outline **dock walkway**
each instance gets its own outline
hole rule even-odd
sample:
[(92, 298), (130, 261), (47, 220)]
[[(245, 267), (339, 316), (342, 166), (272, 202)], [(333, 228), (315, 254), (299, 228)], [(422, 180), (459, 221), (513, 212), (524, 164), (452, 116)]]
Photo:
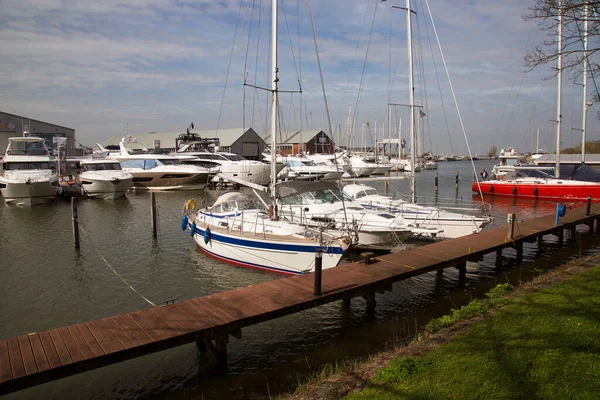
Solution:
[(574, 235), (577, 225), (588, 224), (590, 232), (596, 232), (599, 226), (600, 204), (591, 205), (591, 214), (586, 216), (586, 207), (569, 210), (556, 226), (554, 216), (546, 216), (516, 223), (512, 240), (508, 239), (506, 226), (451, 240), (439, 242), (409, 250), (377, 257), (374, 264), (353, 263), (322, 271), (322, 287), (320, 296), (314, 296), (314, 274), (295, 276), (161, 306), (0, 341), (0, 395), (185, 344), (195, 342), (200, 350), (207, 349), (215, 353), (222, 364), (226, 362), (228, 335), (241, 338), (241, 328), (342, 299), (348, 304), (351, 298), (362, 296), (367, 300), (367, 311), (372, 312), (376, 304), (375, 294), (392, 289), (392, 283), (437, 270), (440, 274), (445, 268), (454, 267), (459, 269), (461, 278), (465, 277), (467, 261), (479, 261), (485, 254), (496, 251), (500, 256), (503, 248), (516, 248), (518, 258), (522, 256), (523, 242), (542, 240), (544, 235), (553, 234), (562, 242), (565, 230)]

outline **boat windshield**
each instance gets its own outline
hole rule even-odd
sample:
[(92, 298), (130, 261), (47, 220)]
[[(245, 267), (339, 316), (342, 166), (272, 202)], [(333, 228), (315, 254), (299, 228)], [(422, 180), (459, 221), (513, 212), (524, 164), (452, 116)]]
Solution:
[(229, 160), (234, 161), (243, 161), (247, 160), (243, 157), (235, 154), (222, 154), (222, 156)]
[(349, 196), (339, 189), (324, 189), (320, 190), (307, 192), (297, 195), (285, 197), (281, 199), (281, 205), (299, 205), (322, 204), (332, 203), (341, 201), (342, 195), (345, 201), (352, 201)]
[(215, 206), (210, 209), (211, 212), (218, 213), (247, 210), (255, 210), (259, 208), (256, 202), (252, 200), (243, 200), (237, 201), (226, 202)]
[(121, 165), (118, 163), (113, 162), (109, 163), (93, 163), (85, 164), (87, 163), (82, 164), (82, 169), (85, 171), (92, 171), (113, 170), (121, 170)]
[(51, 169), (49, 162), (7, 162), (3, 164), (4, 170), (46, 170)]
[(369, 189), (365, 189), (362, 191), (358, 192), (355, 196), (357, 199), (360, 198), (371, 195), (378, 195), (376, 189), (372, 188), (367, 188)]
[(26, 141), (16, 140), (10, 142), (9, 147), (6, 152), (6, 155), (47, 155), (48, 153), (47, 149), (44, 146), (43, 142), (39, 141)]

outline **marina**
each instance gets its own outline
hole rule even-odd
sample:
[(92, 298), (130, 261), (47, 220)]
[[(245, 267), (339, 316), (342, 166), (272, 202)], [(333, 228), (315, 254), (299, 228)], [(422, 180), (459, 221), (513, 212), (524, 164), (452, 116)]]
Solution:
[(433, 271), (442, 275), (445, 268), (458, 268), (460, 280), (466, 279), (466, 262), (478, 260), (490, 252), (495, 252), (501, 267), (502, 249), (511, 248), (516, 249), (518, 262), (523, 258), (523, 242), (543, 242), (544, 235), (552, 234), (558, 237), (561, 245), (566, 231), (572, 239), (576, 238), (578, 225), (587, 225), (590, 234), (599, 230), (600, 205), (588, 206), (571, 210), (567, 215), (557, 222), (552, 215), (519, 222), (517, 233), (514, 220), (506, 227), (500, 227), (480, 233), (383, 256), (322, 271), (322, 283), (316, 278), (321, 272), (273, 281), (167, 305), (48, 331), (0, 341), (0, 394), (9, 392), (188, 343), (194, 342), (203, 353), (209, 347), (216, 355), (218, 364), (225, 369), (227, 364), (227, 344), (230, 336), (242, 339), (242, 328), (342, 299), (346, 307), (350, 307), (350, 299), (359, 296), (365, 297), (367, 313), (374, 314), (376, 306), (376, 294), (391, 290), (393, 283)]

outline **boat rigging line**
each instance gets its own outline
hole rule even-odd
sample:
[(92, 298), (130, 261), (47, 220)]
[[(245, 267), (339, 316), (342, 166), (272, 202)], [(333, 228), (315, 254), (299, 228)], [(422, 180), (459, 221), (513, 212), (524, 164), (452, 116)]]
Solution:
[(445, 68), (451, 91), (453, 97), (463, 134), (467, 147), (475, 178), (478, 185), (479, 193), (481, 200), (482, 204), (485, 204), (485, 202), (481, 188), (479, 184), (479, 178), (475, 167), (473, 158), (468, 139), (466, 133), (463, 120), (458, 104), (454, 88), (452, 83), (443, 51), (439, 37), (433, 18), (431, 10), (429, 5), (429, 1), (425, 0), (432, 25), (438, 45), (440, 52), (441, 57)]

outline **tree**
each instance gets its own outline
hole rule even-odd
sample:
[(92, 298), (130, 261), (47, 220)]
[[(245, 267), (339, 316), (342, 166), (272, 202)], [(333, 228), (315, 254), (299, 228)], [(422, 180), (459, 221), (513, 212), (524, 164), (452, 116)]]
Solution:
[[(540, 28), (548, 33), (548, 39), (543, 41), (533, 50), (527, 52), (524, 58), (525, 65), (531, 70), (539, 66), (557, 61), (558, 56), (562, 54), (563, 70), (569, 70), (575, 79), (581, 75), (583, 66), (586, 59), (588, 63), (588, 77), (595, 77), (600, 70), (600, 65), (590, 58), (600, 50), (600, 0), (563, 0), (561, 4), (556, 0), (534, 0), (534, 5), (529, 8), (529, 13), (522, 16), (525, 21), (536, 20)], [(562, 14), (562, 52), (558, 48), (558, 16)], [(588, 25), (588, 50), (586, 55), (584, 51), (584, 23), (587, 19)], [(594, 91), (593, 98), (596, 102), (600, 101), (600, 95), (594, 79), (593, 84)], [(552, 68), (556, 74), (559, 70), (556, 66)], [(588, 7), (586, 13), (586, 3)]]
[(496, 157), (497, 152), (497, 148), (496, 145), (491, 145), (489, 149), (488, 148), (487, 156), (490, 158), (492, 158)]

